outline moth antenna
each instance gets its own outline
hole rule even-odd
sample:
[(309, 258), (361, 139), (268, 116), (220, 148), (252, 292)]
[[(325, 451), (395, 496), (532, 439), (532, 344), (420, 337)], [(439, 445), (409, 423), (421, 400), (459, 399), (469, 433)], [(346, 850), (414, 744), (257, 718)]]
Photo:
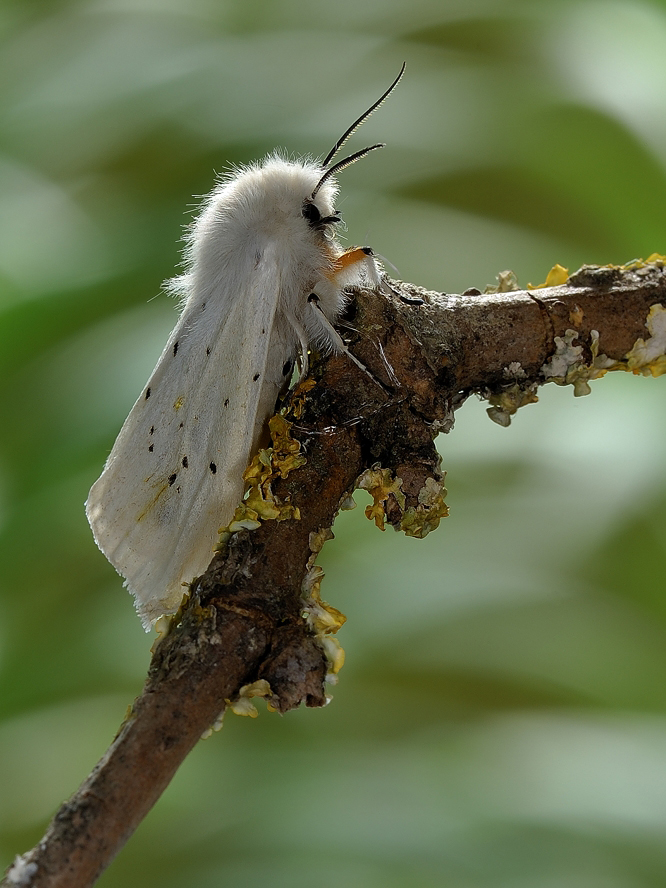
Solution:
[(322, 166), (326, 168), (329, 163), (348, 139), (363, 122), (379, 107), (395, 88), (401, 79), (405, 71), (406, 63), (403, 62), (400, 72), (388, 89), (383, 93), (381, 97), (372, 104), (346, 131), (338, 140), (328, 154), (323, 162)]
[(385, 147), (385, 143), (378, 143), (361, 150), (338, 162), (327, 170), (320, 179), (312, 193), (310, 199), (312, 200), (325, 182), (333, 175), (343, 169), (365, 156), (372, 151), (379, 148)]

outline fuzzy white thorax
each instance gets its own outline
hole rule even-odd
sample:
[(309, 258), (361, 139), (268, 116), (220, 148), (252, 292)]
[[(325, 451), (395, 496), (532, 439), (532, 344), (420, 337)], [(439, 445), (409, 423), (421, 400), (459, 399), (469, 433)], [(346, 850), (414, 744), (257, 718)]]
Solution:
[[(326, 232), (314, 230), (302, 215), (303, 205), (309, 198), (325, 171), (316, 161), (308, 159), (289, 160), (274, 152), (261, 162), (237, 168), (223, 177), (203, 202), (200, 213), (189, 228), (184, 256), (186, 273), (169, 283), (169, 289), (182, 297), (184, 309), (190, 299), (205, 301), (224, 289), (242, 293), (244, 284), (269, 250), (279, 257), (280, 275), (280, 308), (289, 312), (307, 334), (306, 342), (333, 349), (303, 297), (303, 290), (314, 291), (319, 282), (319, 305), (330, 321), (334, 321), (343, 307), (344, 300), (339, 286), (327, 286), (334, 259), (344, 251), (332, 235), (332, 227)], [(334, 215), (339, 184), (331, 177), (323, 185), (313, 200), (322, 218)]]

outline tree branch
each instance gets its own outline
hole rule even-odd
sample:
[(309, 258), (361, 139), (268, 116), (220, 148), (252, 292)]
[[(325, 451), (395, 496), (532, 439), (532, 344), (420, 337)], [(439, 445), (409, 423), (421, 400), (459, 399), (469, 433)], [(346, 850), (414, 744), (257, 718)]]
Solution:
[[(319, 601), (315, 558), (340, 507), (358, 482), (372, 493), (374, 504), (365, 511), (381, 525), (386, 521), (414, 536), (425, 536), (446, 512), (434, 434), (450, 429), (454, 410), (473, 392), (491, 400), (490, 416), (505, 425), (520, 404), (536, 400), (535, 388), (550, 379), (585, 394), (587, 381), (615, 368), (656, 375), (666, 372), (663, 314), (652, 306), (666, 303), (666, 274), (660, 261), (622, 269), (585, 267), (560, 286), (530, 291), (453, 295), (430, 293), (412, 285), (392, 283), (390, 296), (374, 291), (357, 292), (341, 328), (367, 373), (342, 354), (323, 361), (314, 369), (315, 384), (306, 383), (291, 393), (284, 412), (288, 422), (273, 428), (272, 458), (256, 464), (251, 497), (208, 570), (192, 584), (189, 597), (156, 648), (144, 688), (109, 749), (82, 786), (57, 812), (42, 841), (13, 864), (2, 883), (3, 888), (84, 888), (95, 881), (161, 794), (183, 759), (230, 701), (237, 700), (242, 688), (260, 680), (272, 707), (283, 713), (301, 704), (323, 706), (325, 676), (337, 670), (335, 647), (327, 641), (337, 626), (335, 611)], [(251, 514), (266, 518), (255, 530), (242, 529)]]

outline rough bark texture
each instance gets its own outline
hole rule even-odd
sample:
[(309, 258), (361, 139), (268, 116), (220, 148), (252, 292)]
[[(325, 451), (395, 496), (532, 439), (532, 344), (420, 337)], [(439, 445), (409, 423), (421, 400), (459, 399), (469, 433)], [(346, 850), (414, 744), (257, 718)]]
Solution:
[(430, 293), (409, 284), (392, 284), (393, 295), (367, 291), (357, 293), (341, 326), (353, 352), (368, 369), (366, 374), (344, 355), (334, 356), (315, 367), (316, 384), (291, 414), (293, 438), (299, 441), (307, 463), (272, 484), (276, 499), (299, 508), (301, 520), (264, 521), (257, 530), (234, 533), (224, 552), (216, 555), (205, 575), (193, 583), (189, 599), (156, 649), (144, 689), (105, 756), (80, 788), (58, 811), (41, 842), (11, 867), (1, 885), (44, 888), (83, 888), (94, 883), (166, 787), (182, 760), (241, 687), (262, 678), (270, 683), (272, 705), (284, 712), (301, 704), (318, 707), (324, 703), (324, 676), (330, 667), (320, 642), (303, 618), (302, 583), (313, 562), (313, 535), (331, 526), (341, 502), (364, 471), (379, 465), (401, 480), (400, 495), (386, 495), (382, 506), (387, 522), (404, 527), (404, 514), (420, 505), (429, 478), (442, 482), (433, 434), (450, 427), (453, 410), (471, 393), (499, 394), (516, 380), (507, 379), (506, 367), (521, 364), (520, 387), (543, 383), (542, 367), (555, 350), (554, 339), (574, 327), (586, 362), (592, 361), (592, 330), (600, 333), (598, 352), (622, 361), (638, 339), (650, 337), (644, 325), (651, 305), (666, 302), (666, 275), (660, 263), (628, 270), (587, 267), (574, 274), (565, 285), (528, 292), (450, 295)]

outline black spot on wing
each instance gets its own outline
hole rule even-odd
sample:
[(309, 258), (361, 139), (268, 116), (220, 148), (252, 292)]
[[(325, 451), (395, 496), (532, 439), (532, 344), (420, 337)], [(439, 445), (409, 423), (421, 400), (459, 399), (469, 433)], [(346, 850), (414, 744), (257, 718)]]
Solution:
[(145, 395), (145, 400), (149, 399), (151, 395), (151, 389), (149, 386), (146, 390)]
[(260, 375), (260, 373), (255, 373), (253, 377), (253, 381), (257, 381), (259, 379)]
[(154, 434), (155, 428), (156, 427), (152, 426), (151, 427), (149, 431), (149, 434), (152, 435)]
[(228, 407), (229, 403), (229, 399), (227, 397), (224, 402), (224, 407)]
[(179, 345), (178, 341), (175, 341), (173, 345), (173, 355), (176, 356), (178, 351), (178, 347)]
[(212, 474), (216, 474), (217, 470), (217, 467), (215, 463), (213, 462), (211, 462), (209, 466), (209, 468)]
[(177, 473), (173, 473), (168, 479), (169, 486), (172, 486), (175, 482), (177, 477)]
[(179, 429), (182, 429), (184, 427), (184, 423), (182, 421), (179, 425)]
[(154, 450), (154, 446), (155, 445), (151, 444), (148, 449), (151, 454)]
[(184, 468), (188, 468), (188, 464), (189, 465), (187, 456), (184, 456), (182, 460), (182, 465)]
[(206, 351), (206, 355), (209, 356), (210, 356), (211, 351), (209, 346), (208, 348), (207, 346)]

